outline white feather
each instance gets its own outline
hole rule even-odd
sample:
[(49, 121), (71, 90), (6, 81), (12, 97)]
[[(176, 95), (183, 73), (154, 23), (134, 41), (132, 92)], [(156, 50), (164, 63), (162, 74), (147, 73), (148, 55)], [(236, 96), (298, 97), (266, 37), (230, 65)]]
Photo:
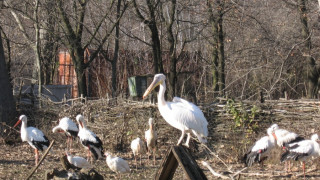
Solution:
[[(73, 122), (70, 118), (66, 117), (62, 118), (59, 122), (59, 124), (55, 127), (53, 129), (53, 133), (54, 133), (58, 130), (63, 130), (65, 132), (68, 130), (74, 131), (78, 132), (76, 131), (80, 131), (79, 130), (76, 124), (76, 123)], [(68, 134), (69, 136), (71, 135), (69, 134)]]
[(126, 173), (130, 172), (130, 168), (128, 162), (123, 159), (119, 157), (114, 157), (110, 154), (106, 153), (107, 158), (106, 159), (107, 164), (109, 168), (113, 171), (117, 173)]
[(139, 138), (134, 139), (131, 143), (131, 148), (134, 155), (134, 156), (139, 155), (141, 155), (145, 153), (146, 151), (146, 147), (143, 141), (138, 137)]
[(80, 168), (88, 169), (92, 168), (91, 164), (84, 158), (79, 156), (73, 156), (68, 154), (67, 157), (68, 160), (70, 164), (72, 164), (77, 167)]

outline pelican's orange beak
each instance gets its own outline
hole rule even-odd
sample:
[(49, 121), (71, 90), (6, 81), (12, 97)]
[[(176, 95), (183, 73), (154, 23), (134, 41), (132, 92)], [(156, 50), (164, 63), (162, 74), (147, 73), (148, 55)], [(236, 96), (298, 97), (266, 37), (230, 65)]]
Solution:
[(162, 83), (162, 81), (158, 79), (154, 79), (152, 83), (150, 85), (145, 92), (143, 96), (143, 100), (144, 99), (148, 96), (148, 93), (149, 95), (151, 91), (156, 87)]
[(21, 122), (20, 118), (13, 127), (14, 128), (20, 124)]

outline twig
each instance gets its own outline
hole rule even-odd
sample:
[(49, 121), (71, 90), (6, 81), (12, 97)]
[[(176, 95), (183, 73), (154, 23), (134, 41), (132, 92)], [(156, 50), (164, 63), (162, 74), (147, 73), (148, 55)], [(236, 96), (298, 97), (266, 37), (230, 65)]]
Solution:
[(233, 171), (231, 171), (231, 167), (230, 169), (225, 162), (217, 155), (212, 151), (211, 150), (209, 147), (202, 143), (200, 144), (205, 147), (209, 152), (222, 162), (227, 168), (227, 169), (233, 173)]
[(214, 176), (219, 177), (223, 179), (230, 179), (230, 177), (226, 176), (225, 176), (214, 171), (210, 165), (205, 161), (202, 161), (202, 164), (210, 170), (210, 171)]
[[(312, 168), (314, 169), (311, 169), (305, 172), (305, 174), (312, 172), (317, 170), (317, 168)], [(299, 177), (304, 175), (304, 173), (299, 173), (301, 174), (297, 174), (296, 177)]]
[(247, 169), (249, 167), (246, 167), (242, 169), (233, 174), (232, 177), (234, 177), (241, 173), (243, 171)]
[(38, 168), (47, 155), (49, 151), (52, 147), (55, 141), (53, 139), (50, 145), (47, 149), (39, 162), (36, 166), (36, 167), (33, 168), (33, 169), (26, 179), (27, 180), (30, 178), (31, 178), (31, 177)]
[(19, 133), (21, 132), (12, 127), (8, 125), (4, 122), (2, 122), (2, 126), (3, 125)]

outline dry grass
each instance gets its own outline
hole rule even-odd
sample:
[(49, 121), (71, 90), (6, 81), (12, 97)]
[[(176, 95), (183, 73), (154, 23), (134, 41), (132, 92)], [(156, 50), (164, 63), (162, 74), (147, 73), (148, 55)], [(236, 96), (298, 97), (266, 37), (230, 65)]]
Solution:
[[(52, 129), (56, 124), (58, 119), (64, 116), (68, 116), (74, 119), (77, 114), (81, 113), (88, 119), (88, 127), (100, 137), (103, 142), (104, 149), (127, 160), (132, 170), (130, 175), (123, 176), (123, 179), (153, 179), (158, 169), (163, 157), (170, 146), (175, 145), (180, 135), (179, 131), (171, 127), (162, 119), (156, 106), (148, 103), (136, 102), (97, 100), (87, 101), (87, 104), (76, 103), (72, 106), (60, 105), (48, 105), (44, 108), (39, 110), (28, 107), (22, 107), (19, 111), (19, 115), (23, 113), (29, 117), (29, 125), (36, 125), (39, 129), (43, 130), (49, 139), (56, 141), (55, 145), (43, 163), (39, 168), (32, 178), (37, 179), (43, 179), (46, 170), (55, 169), (62, 169), (59, 159), (59, 156), (63, 154), (66, 146), (64, 134), (52, 134)], [(286, 117), (275, 114), (261, 114), (257, 119), (259, 123), (258, 133), (246, 134), (243, 128), (237, 129), (233, 128), (234, 124), (232, 118), (217, 106), (213, 105), (207, 106), (203, 105), (202, 108), (206, 116), (209, 123), (209, 133), (208, 144), (203, 146), (194, 141), (191, 142), (191, 153), (205, 173), (208, 179), (214, 179), (213, 175), (200, 163), (203, 160), (207, 161), (216, 172), (223, 174), (234, 173), (244, 168), (240, 160), (241, 156), (253, 142), (260, 137), (266, 134), (265, 129), (274, 122), (278, 123), (280, 127), (287, 127), (287, 129), (297, 132), (304, 136), (309, 137), (312, 132), (318, 132), (319, 122), (320, 118), (312, 116), (302, 116), (303, 112), (299, 112), (301, 115)], [(21, 142), (20, 135), (11, 130), (10, 137), (5, 137), (6, 141), (2, 141), (0, 145), (2, 157), (0, 161), (0, 179), (23, 179), (31, 170), (34, 165), (34, 156), (33, 149), (25, 142)], [(149, 117), (154, 117), (159, 138), (158, 141), (158, 150), (156, 166), (149, 164), (147, 162), (146, 156), (143, 157), (143, 165), (136, 169), (130, 147), (130, 141), (137, 137), (142, 138), (147, 127), (147, 122)], [(275, 149), (263, 168), (257, 165), (247, 169), (240, 174), (240, 179), (296, 179), (295, 175), (300, 173), (299, 163), (295, 163), (294, 170), (297, 172), (287, 175), (279, 161), (280, 151)], [(105, 160), (99, 160), (94, 163), (94, 168), (107, 179), (111, 179), (116, 176), (106, 165)], [(76, 140), (74, 143), (74, 154), (84, 157), (86, 157), (86, 151)], [(181, 167), (178, 168), (173, 179), (184, 179), (185, 176)], [(319, 178), (318, 171), (308, 173), (308, 177), (315, 179)], [(307, 163), (308, 170), (314, 168), (318, 163), (315, 161)], [(261, 108), (272, 109), (271, 105), (265, 105)], [(291, 109), (290, 112), (295, 112), (297, 109)], [(317, 110), (314, 113), (318, 114)]]

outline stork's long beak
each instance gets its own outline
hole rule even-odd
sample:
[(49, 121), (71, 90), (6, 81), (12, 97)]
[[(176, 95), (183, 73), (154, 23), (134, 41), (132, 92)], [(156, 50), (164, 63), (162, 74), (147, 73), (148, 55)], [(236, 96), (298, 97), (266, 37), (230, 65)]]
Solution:
[(20, 124), (21, 122), (20, 118), (13, 127), (14, 128)]
[(277, 139), (277, 135), (276, 137), (275, 133), (272, 133), (272, 134), (275, 139), (276, 141)]
[(146, 98), (147, 95), (148, 97), (148, 93), (149, 95), (151, 91), (156, 87), (162, 83), (162, 81), (158, 79), (154, 79), (152, 83), (150, 85), (145, 92), (143, 96), (143, 99)]
[(83, 124), (80, 120), (79, 122), (79, 126), (80, 124), (81, 128), (83, 128)]

